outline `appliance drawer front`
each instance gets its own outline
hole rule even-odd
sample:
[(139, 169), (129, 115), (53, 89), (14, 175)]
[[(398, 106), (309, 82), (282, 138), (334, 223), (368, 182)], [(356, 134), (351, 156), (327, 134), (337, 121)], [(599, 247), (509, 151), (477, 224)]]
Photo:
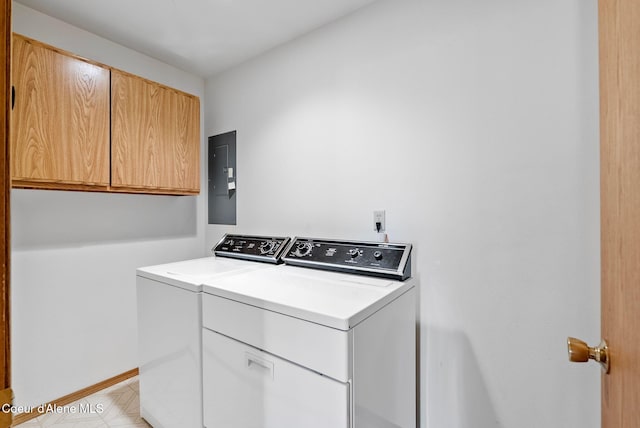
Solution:
[(342, 331), (231, 300), (203, 293), (203, 323), (204, 327), (253, 346), (326, 375), (343, 382), (349, 381), (352, 376), (351, 365), (352, 331)]
[(339, 382), (232, 339), (208, 330), (203, 330), (203, 384), (204, 426), (210, 428), (222, 427), (229, 428), (274, 428), (293, 427), (316, 428), (349, 428), (350, 384)]

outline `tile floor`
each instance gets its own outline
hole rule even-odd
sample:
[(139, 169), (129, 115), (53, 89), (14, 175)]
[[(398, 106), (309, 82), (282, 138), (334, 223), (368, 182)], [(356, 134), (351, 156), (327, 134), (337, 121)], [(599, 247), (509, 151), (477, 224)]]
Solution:
[(60, 428), (147, 428), (151, 427), (139, 416), (139, 400), (138, 377), (136, 376), (71, 404), (67, 406), (68, 411), (60, 413), (48, 413), (14, 427), (17, 428), (39, 428), (43, 427)]

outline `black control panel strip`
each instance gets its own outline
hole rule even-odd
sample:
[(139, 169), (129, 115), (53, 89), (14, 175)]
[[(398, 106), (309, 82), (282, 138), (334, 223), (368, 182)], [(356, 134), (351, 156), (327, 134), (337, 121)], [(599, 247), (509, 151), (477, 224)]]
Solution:
[(296, 237), (286, 250), (282, 258), (286, 264), (342, 272), (400, 280), (405, 280), (411, 276), (411, 244), (333, 240)]
[(282, 263), (281, 257), (290, 241), (289, 237), (254, 236), (249, 235), (225, 234), (217, 244), (211, 250), (216, 256), (233, 258), (271, 263), (275, 264)]

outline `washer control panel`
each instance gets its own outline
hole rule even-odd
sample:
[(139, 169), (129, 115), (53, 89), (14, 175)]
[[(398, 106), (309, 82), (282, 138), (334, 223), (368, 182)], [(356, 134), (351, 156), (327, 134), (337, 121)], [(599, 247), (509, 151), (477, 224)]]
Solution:
[(245, 235), (225, 234), (222, 238), (211, 250), (216, 256), (237, 258), (242, 259), (260, 261), (277, 264), (282, 262), (281, 258), (291, 238), (285, 237), (255, 236)]
[(401, 280), (405, 280), (411, 276), (410, 258), (411, 244), (399, 244), (372, 242), (345, 241), (295, 237), (286, 251), (283, 259), (286, 264), (365, 275)]

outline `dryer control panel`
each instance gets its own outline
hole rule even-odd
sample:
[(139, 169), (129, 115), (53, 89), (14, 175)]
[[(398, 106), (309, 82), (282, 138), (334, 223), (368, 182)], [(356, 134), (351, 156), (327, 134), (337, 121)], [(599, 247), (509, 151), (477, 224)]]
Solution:
[(255, 236), (245, 235), (226, 234), (222, 238), (211, 250), (216, 256), (237, 258), (239, 259), (260, 261), (277, 264), (282, 262), (281, 257), (291, 238), (285, 237)]
[(411, 276), (411, 265), (410, 261), (411, 245), (407, 244), (332, 240), (296, 237), (287, 249), (283, 258), (286, 264), (328, 270), (387, 278), (399, 280), (405, 280)]

